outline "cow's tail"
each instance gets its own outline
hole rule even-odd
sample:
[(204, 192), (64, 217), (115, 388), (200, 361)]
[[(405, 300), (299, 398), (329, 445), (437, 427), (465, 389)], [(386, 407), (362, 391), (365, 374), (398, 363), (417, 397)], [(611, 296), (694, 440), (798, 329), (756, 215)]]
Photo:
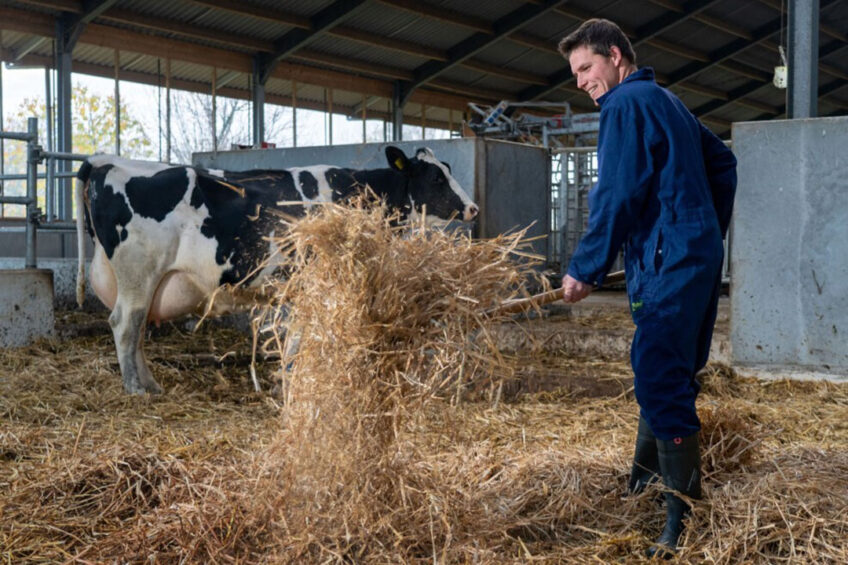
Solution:
[(88, 160), (84, 161), (77, 174), (75, 186), (76, 227), (77, 243), (78, 263), (76, 287), (76, 297), (77, 303), (81, 309), (84, 305), (85, 293), (85, 214), (84, 191), (89, 179), (92, 166)]

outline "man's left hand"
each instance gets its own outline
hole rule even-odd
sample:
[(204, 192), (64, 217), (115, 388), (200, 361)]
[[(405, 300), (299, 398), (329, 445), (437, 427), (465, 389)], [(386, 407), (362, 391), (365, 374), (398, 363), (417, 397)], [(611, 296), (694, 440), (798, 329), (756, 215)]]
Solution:
[(563, 296), (563, 301), (567, 303), (575, 303), (583, 299), (591, 293), (593, 289), (593, 286), (582, 282), (575, 279), (569, 275), (565, 275), (562, 282)]

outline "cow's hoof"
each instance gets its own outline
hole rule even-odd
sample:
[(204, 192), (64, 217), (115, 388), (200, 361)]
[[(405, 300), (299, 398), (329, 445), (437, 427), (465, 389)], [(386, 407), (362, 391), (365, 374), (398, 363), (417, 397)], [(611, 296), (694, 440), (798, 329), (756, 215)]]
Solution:
[(159, 395), (163, 393), (163, 389), (156, 381), (146, 384), (143, 391), (152, 395)]
[(135, 383), (131, 384), (125, 383), (124, 387), (126, 392), (131, 395), (142, 395), (146, 394), (157, 395), (162, 394), (163, 390), (159, 384), (155, 382), (151, 383), (147, 383), (143, 386)]

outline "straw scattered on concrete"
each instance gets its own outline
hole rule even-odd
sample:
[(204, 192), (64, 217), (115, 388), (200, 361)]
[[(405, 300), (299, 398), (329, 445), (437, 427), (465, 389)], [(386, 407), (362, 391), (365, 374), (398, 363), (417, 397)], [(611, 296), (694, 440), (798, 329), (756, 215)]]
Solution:
[[(148, 342), (153, 371), (169, 392), (159, 398), (124, 396), (110, 334), (105, 330), (0, 353), (0, 558), (11, 563), (638, 563), (665, 520), (656, 487), (637, 497), (624, 497), (637, 416), (625, 356), (577, 354), (548, 347), (498, 349), (498, 337), (512, 330), (546, 339), (554, 319), (495, 329), (502, 321), (479, 315), (499, 300), (521, 291), (509, 239), (480, 245), (437, 232), (398, 238), (375, 211), (347, 212), (341, 218), (331, 210), (293, 233), (292, 248), (311, 257), (285, 285), (269, 296), (290, 296), (290, 323), (302, 333), (300, 347), (288, 372), (278, 360), (260, 364), (260, 383), (276, 393), (254, 394), (248, 371), (250, 337), (209, 323), (193, 334), (180, 324), (166, 326)], [(705, 370), (699, 408), (703, 424), (704, 500), (695, 503), (679, 563), (846, 563), (848, 552), (848, 384), (745, 379), (719, 364)], [(273, 317), (265, 318), (266, 351), (282, 348), (282, 330)], [(511, 379), (544, 383), (534, 395), (507, 386)], [(603, 318), (601, 333), (614, 329), (613, 316)], [(630, 327), (626, 311), (620, 312), (621, 328)]]

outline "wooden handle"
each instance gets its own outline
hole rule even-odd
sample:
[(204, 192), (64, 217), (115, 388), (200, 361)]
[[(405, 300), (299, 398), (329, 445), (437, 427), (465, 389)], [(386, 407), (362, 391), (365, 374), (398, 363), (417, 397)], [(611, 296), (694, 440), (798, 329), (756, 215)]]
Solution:
[[(502, 314), (509, 314), (527, 310), (532, 307), (545, 305), (562, 299), (562, 288), (558, 288), (546, 292), (537, 294), (526, 298), (506, 301), (499, 306), (490, 311), (491, 313)], [(607, 275), (604, 280), (601, 286), (619, 283), (625, 280), (625, 271), (617, 271)]]

